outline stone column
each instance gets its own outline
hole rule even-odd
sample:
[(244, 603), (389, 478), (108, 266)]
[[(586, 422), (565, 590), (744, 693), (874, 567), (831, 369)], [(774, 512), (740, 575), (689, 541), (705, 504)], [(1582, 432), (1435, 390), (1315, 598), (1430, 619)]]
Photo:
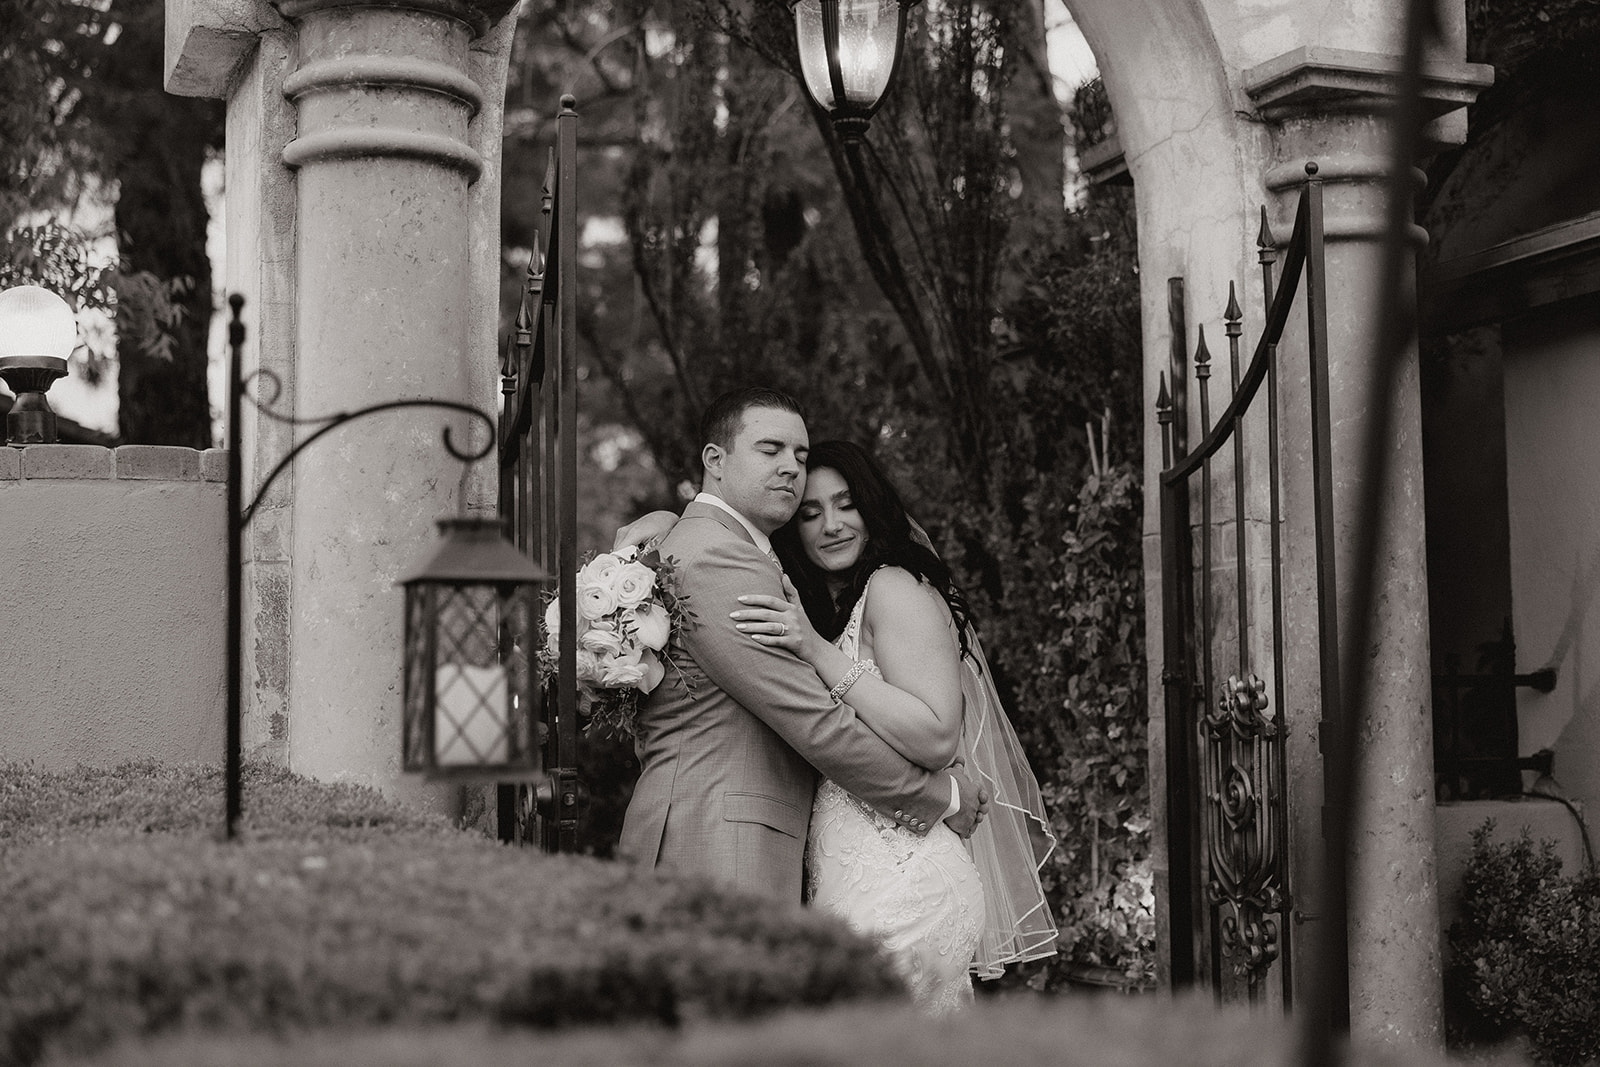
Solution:
[[(485, 167), (497, 167), (512, 0), (391, 0), (382, 5), (335, 0), (168, 0), (167, 84), (173, 92), (229, 98), (228, 289), (245, 292), (250, 333), (245, 369), (270, 369), (283, 383), (274, 410), (310, 419), (392, 400), (435, 397), (495, 411), (495, 293), (498, 246), (498, 180)], [(364, 783), (447, 806), (446, 796), (399, 775), (400, 594), (393, 582), (425, 548), (439, 516), (494, 509), (494, 476), (463, 469), (440, 444), (446, 424), (459, 444), (485, 442), (482, 426), (459, 415), (407, 408), (354, 421), (308, 447), (264, 502), (249, 532), (246, 599), (247, 739), (309, 776)], [(247, 409), (243, 429), (247, 498), (276, 461), (311, 429), (292, 431)]]
[[(299, 171), (295, 414), (309, 417), (392, 400), (432, 397), (493, 409), (494, 393), (474, 395), (470, 330), (469, 186), (483, 174), (483, 159), (469, 142), (468, 123), (483, 104), (483, 93), (469, 75), (469, 45), (487, 26), (487, 17), (473, 5), (441, 0), (374, 6), (341, 0), (282, 0), (278, 9), (298, 30), (298, 65), (282, 85), (298, 112), (298, 136), (283, 149), (283, 162)], [(343, 427), (303, 454), (297, 463), (290, 559), (294, 606), (289, 653), (290, 766), (314, 777), (400, 789), (399, 760), (401, 596), (395, 582), (433, 536), (435, 519), (456, 513), (461, 469), (441, 447), (441, 427), (453, 425), (458, 442), (483, 435), (462, 417), (408, 408)]]
[[(1384, 182), (1389, 152), (1388, 104), (1396, 83), (1397, 57), (1340, 50), (1301, 48), (1244, 73), (1244, 87), (1270, 125), (1275, 162), (1265, 184), (1279, 198), (1276, 238), (1286, 242), (1306, 162), (1315, 161), (1324, 184), (1333, 496), (1341, 654), (1366, 660), (1369, 675), (1365, 693), (1343, 694), (1344, 714), (1363, 714), (1353, 801), (1348, 937), (1351, 1029), (1355, 1038), (1411, 1045), (1437, 1044), (1442, 1036), (1440, 953), (1433, 836), (1432, 725), (1419, 397), (1414, 329), (1388, 399), (1389, 430), (1382, 443), (1390, 473), (1379, 506), (1374, 591), (1366, 647), (1349, 648), (1355, 625), (1355, 549), (1360, 539), (1366, 438), (1379, 412), (1370, 407), (1384, 234)], [(1319, 884), (1321, 836), (1316, 830), (1322, 783), (1301, 778), (1296, 914), (1320, 917)], [(1310, 475), (1292, 481), (1286, 465), (1287, 539), (1301, 575), (1290, 587), (1315, 589), (1302, 578), (1310, 564)], [(1453, 111), (1470, 101), (1485, 80), (1485, 70), (1459, 63), (1436, 66), (1428, 97), (1438, 113)], [(1300, 366), (1289, 373), (1285, 391), (1301, 395), (1287, 409), (1303, 410), (1306, 370)], [(1292, 466), (1309, 471), (1309, 434), (1289, 428), (1307, 439)], [(1301, 767), (1320, 759), (1320, 749), (1302, 745)], [(1292, 351), (1304, 352), (1300, 326)], [(1426, 236), (1414, 229), (1412, 252)]]

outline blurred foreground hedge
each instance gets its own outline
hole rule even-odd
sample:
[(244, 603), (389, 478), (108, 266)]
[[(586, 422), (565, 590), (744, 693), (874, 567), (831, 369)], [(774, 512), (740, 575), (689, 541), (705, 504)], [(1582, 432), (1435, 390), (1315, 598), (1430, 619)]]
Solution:
[(670, 1023), (900, 993), (898, 984), (875, 949), (826, 916), (739, 897), (695, 880), (674, 879), (612, 863), (511, 848), (387, 801), (371, 789), (321, 784), (258, 766), (246, 772), (241, 840), (219, 842), (222, 783), (218, 769), (142, 764), (57, 775), (0, 763), (0, 1064), (27, 1067), (47, 1054), (93, 1051), (120, 1038), (180, 1031), (287, 1034), (314, 1028), (476, 1021), (543, 1026), (621, 1022)]
[[(905, 1005), (843, 1005), (825, 1010), (801, 1010), (754, 1022), (708, 1021), (665, 1032), (632, 1027), (535, 1034), (473, 1025), (327, 1033), (281, 1041), (258, 1036), (227, 1040), (213, 1036), (182, 1037), (129, 1045), (52, 1067), (471, 1067), (502, 1064), (555, 1065), (574, 1067), (843, 1067), (850, 1065), (945, 1067), (1290, 1067), (1300, 1064), (1292, 1028), (1280, 1017), (1241, 1006), (1220, 1011), (1204, 997), (1166, 998), (1084, 994), (1057, 998), (1023, 995), (980, 1001), (975, 1009), (950, 1020), (928, 1020)], [(1442, 1057), (1413, 1050), (1364, 1050), (1345, 1060), (1345, 1067), (1444, 1067)]]

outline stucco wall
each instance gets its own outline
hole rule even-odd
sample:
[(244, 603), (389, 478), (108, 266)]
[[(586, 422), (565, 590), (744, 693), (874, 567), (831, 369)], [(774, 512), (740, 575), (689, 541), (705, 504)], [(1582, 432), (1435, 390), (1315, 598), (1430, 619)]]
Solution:
[(226, 453), (159, 446), (34, 445), (23, 448), (0, 447), (0, 600), (5, 618), (0, 630), (0, 757), (58, 770), (75, 764), (110, 765), (133, 758), (223, 761), (225, 697), (225, 628)]
[(1592, 812), (1600, 800), (1600, 646), (1600, 496), (1595, 475), (1600, 469), (1600, 435), (1595, 432), (1594, 403), (1600, 395), (1600, 298), (1572, 301), (1544, 317), (1507, 322), (1503, 330), (1505, 382), (1507, 470), (1513, 611), (1518, 670), (1555, 667), (1558, 680), (1552, 693), (1518, 690), (1519, 750), (1525, 755), (1547, 747), (1554, 749), (1554, 777), (1571, 798), (1582, 800)]

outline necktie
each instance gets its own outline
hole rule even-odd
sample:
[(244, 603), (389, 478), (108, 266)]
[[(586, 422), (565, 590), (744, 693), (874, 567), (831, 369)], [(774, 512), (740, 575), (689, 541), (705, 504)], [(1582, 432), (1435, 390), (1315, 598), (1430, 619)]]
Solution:
[(773, 564), (778, 570), (780, 574), (783, 574), (783, 568), (778, 556), (775, 551), (769, 548), (766, 554)]

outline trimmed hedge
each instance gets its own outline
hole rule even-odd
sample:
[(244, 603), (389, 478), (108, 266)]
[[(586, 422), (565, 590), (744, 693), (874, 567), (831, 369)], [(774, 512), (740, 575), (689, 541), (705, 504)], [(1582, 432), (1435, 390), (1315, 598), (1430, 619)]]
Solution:
[[(624, 1027), (536, 1034), (470, 1025), (318, 1034), (279, 1041), (263, 1037), (190, 1036), (127, 1045), (70, 1063), (70, 1067), (474, 1067), (492, 1064), (557, 1064), (567, 1067), (843, 1067), (860, 1064), (959, 1067), (1284, 1067), (1298, 1063), (1293, 1029), (1282, 1017), (1241, 1006), (1219, 1011), (1206, 997), (1168, 998), (1082, 995), (1059, 997), (1015, 995), (983, 1002), (954, 1019), (929, 1020), (907, 1005), (841, 1006), (822, 1011), (798, 1011), (751, 1023), (715, 1022), (667, 1032)], [(1362, 1049), (1342, 1061), (1349, 1067), (1444, 1067), (1441, 1056), (1416, 1050)]]
[(1473, 832), (1473, 853), (1463, 877), (1461, 916), (1448, 931), (1452, 961), (1445, 975), (1446, 1017), (1453, 1043), (1467, 1047), (1525, 1037), (1535, 1062), (1571, 1067), (1600, 1061), (1600, 873), (1592, 869), (1565, 876), (1553, 841), (1534, 843), (1526, 828), (1515, 842), (1494, 843), (1492, 819)]
[(268, 768), (248, 768), (241, 840), (219, 842), (222, 777), (215, 768), (136, 765), (56, 776), (0, 764), (0, 1059), (0, 1063), (30, 1065), (49, 1052), (94, 1050), (122, 1037), (193, 1030), (286, 1033), (313, 1028), (483, 1020), (543, 1027), (633, 1021), (661, 1024), (900, 993), (901, 987), (876, 949), (827, 916), (743, 897), (694, 879), (673, 878), (601, 861), (511, 848), (392, 803), (368, 788), (317, 783)]

